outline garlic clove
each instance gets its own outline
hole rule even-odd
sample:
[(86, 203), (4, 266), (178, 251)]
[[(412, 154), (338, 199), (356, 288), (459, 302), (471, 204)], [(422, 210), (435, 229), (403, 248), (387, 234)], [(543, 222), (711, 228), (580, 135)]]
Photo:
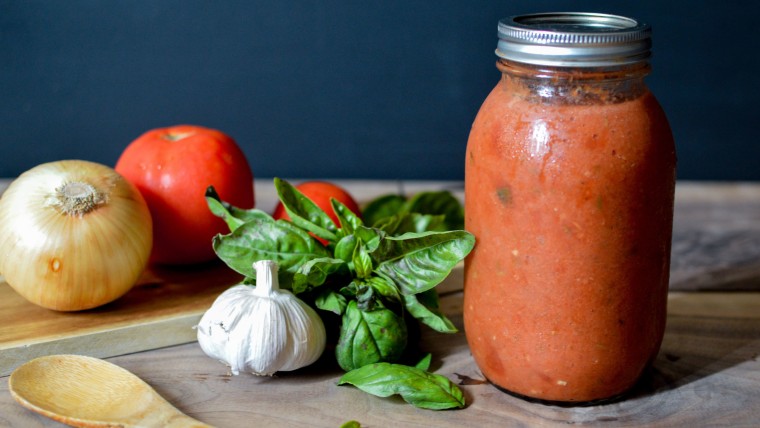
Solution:
[(198, 326), (198, 341), (203, 351), (208, 355), (227, 364), (234, 375), (244, 371), (259, 375), (271, 375), (278, 371), (291, 371), (310, 365), (320, 357), (326, 345), (326, 334), (323, 322), (316, 311), (287, 290), (280, 290), (277, 279), (277, 263), (266, 260), (253, 263), (257, 273), (257, 286), (237, 285), (223, 292), (203, 316)]

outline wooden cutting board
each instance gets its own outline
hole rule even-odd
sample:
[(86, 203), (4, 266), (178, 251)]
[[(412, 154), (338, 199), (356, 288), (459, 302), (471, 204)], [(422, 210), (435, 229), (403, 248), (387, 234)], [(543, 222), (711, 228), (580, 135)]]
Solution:
[(151, 269), (145, 272), (137, 285), (124, 296), (112, 303), (90, 310), (78, 312), (58, 312), (39, 307), (28, 302), (19, 295), (0, 277), (0, 376), (8, 375), (19, 365), (35, 357), (52, 354), (71, 353), (82, 354), (103, 358), (196, 341), (194, 327), (219, 294), (242, 279), (239, 275), (219, 262), (201, 267), (177, 269)]

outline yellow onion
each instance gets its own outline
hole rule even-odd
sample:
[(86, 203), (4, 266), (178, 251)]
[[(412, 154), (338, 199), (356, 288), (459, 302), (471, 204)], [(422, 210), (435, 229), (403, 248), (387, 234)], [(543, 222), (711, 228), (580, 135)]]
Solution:
[(152, 245), (152, 221), (144, 199), (135, 187), (110, 167), (96, 163), (78, 160), (64, 160), (39, 165), (25, 172), (12, 182), (0, 200), (0, 272), (11, 287), (28, 301), (46, 308), (62, 311), (73, 311), (93, 308), (111, 302), (126, 293), (134, 285), (147, 263)]

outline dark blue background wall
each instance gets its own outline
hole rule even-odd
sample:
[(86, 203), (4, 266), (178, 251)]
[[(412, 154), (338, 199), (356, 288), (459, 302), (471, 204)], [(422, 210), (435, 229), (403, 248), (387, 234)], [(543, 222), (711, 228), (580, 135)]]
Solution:
[(233, 136), (245, 150), (256, 176), (355, 178), (463, 179), (463, 154), (470, 125), (482, 100), (498, 79), (494, 54), (497, 19), (511, 14), (572, 9), (623, 14), (641, 18), (654, 25), (654, 71), (648, 81), (669, 114), (679, 149), (679, 178), (760, 180), (760, 150), (756, 128), (760, 87), (755, 76), (760, 68), (756, 33), (759, 9), (757, 2), (615, 1), (314, 1), (170, 1), (0, 0), (0, 177), (12, 177), (39, 163), (66, 158), (81, 158), (113, 165), (126, 144), (148, 129), (182, 123), (199, 124), (223, 130)]

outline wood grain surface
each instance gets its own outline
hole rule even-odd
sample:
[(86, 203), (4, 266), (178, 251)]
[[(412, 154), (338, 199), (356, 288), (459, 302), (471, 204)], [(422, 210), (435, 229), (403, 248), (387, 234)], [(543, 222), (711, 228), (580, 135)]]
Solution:
[[(113, 362), (139, 375), (184, 413), (218, 427), (337, 427), (349, 420), (357, 420), (365, 427), (557, 426), (578, 425), (626, 427), (651, 426), (656, 427), (705, 426), (756, 427), (760, 422), (760, 272), (756, 269), (760, 262), (760, 184), (678, 183), (672, 277), (667, 326), (662, 349), (653, 366), (631, 393), (618, 402), (582, 407), (563, 407), (530, 402), (508, 395), (487, 383), (471, 358), (462, 327), (461, 267), (457, 269), (442, 288), (442, 309), (461, 330), (448, 336), (424, 329), (419, 347), (434, 354), (432, 369), (460, 384), (467, 401), (466, 409), (440, 412), (416, 409), (397, 398), (379, 399), (349, 386), (336, 386), (340, 373), (330, 349), (316, 365), (291, 373), (281, 373), (274, 377), (230, 376), (225, 366), (206, 357), (195, 342), (110, 358)], [(8, 394), (7, 382), (0, 382), (0, 426), (29, 427), (60, 426), (17, 405)], [(378, 194), (390, 184), (353, 183), (352, 191)]]
[(671, 265), (670, 290), (715, 291), (732, 291), (743, 290), (760, 291), (760, 185), (745, 183), (680, 183), (677, 187)]

